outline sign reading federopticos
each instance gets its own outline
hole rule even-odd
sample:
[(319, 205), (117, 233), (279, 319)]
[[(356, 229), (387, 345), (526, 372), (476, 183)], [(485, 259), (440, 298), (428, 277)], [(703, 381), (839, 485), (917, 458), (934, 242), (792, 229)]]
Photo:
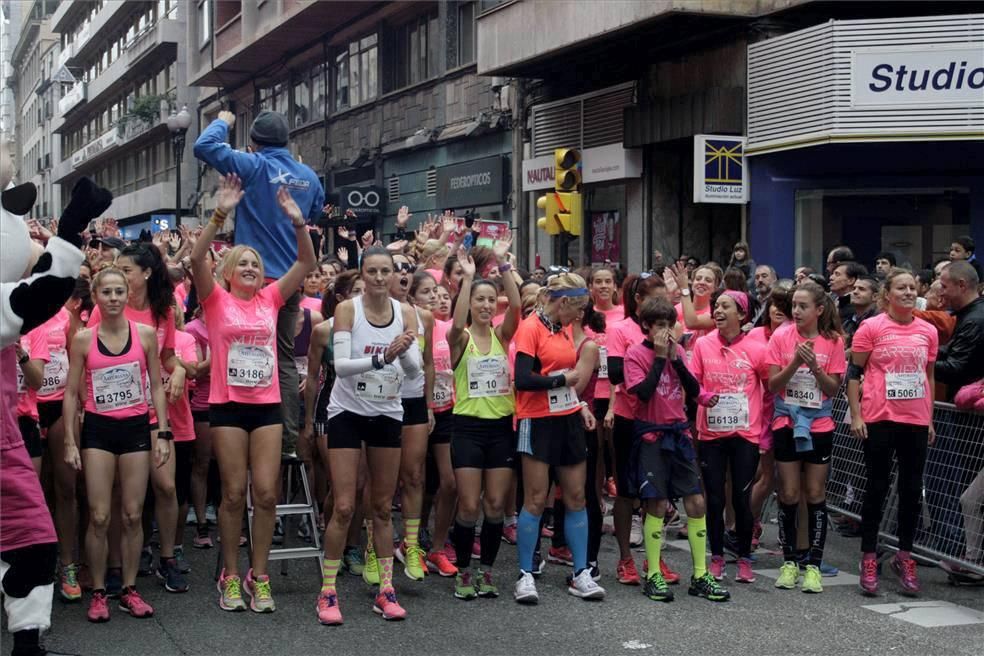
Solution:
[(984, 105), (984, 47), (973, 48), (936, 46), (898, 47), (893, 46), (856, 49), (852, 51), (852, 106), (897, 106), (934, 104), (961, 105)]
[[(620, 144), (611, 144), (582, 150), (582, 181), (586, 184), (615, 180), (640, 177), (642, 173), (642, 149), (626, 149)], [(523, 170), (522, 187), (523, 191), (531, 191), (554, 188), (554, 154), (523, 160)]]
[(694, 202), (739, 204), (748, 203), (749, 189), (744, 153), (747, 138), (722, 135), (694, 135)]
[(437, 181), (437, 207), (442, 208), (452, 208), (473, 207), (481, 205), (492, 205), (501, 203), (504, 195), (504, 160), (500, 155), (438, 168), (436, 173)]

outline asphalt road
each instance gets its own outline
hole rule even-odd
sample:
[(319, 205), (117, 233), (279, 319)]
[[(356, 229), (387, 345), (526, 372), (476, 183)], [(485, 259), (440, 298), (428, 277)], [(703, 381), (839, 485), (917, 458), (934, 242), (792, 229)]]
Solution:
[[(975, 613), (984, 621), (984, 588), (950, 586), (941, 570), (921, 568), (924, 587), (920, 602), (949, 602), (968, 609), (950, 608), (880, 613), (863, 606), (913, 602), (897, 594), (893, 580), (886, 576), (881, 599), (862, 598), (854, 584), (837, 585), (829, 578), (821, 596), (773, 589), (773, 580), (762, 574), (749, 586), (726, 580), (734, 600), (720, 605), (688, 596), (684, 585), (676, 586), (677, 600), (665, 605), (643, 598), (640, 588), (619, 585), (614, 579), (615, 543), (606, 535), (602, 549), (603, 584), (610, 594), (603, 602), (584, 602), (568, 595), (564, 582), (566, 568), (550, 565), (539, 583), (541, 601), (537, 607), (521, 607), (510, 598), (515, 568), (515, 548), (503, 544), (498, 571), (501, 597), (463, 602), (452, 597), (452, 580), (432, 576), (419, 584), (406, 579), (398, 565), (397, 591), (409, 615), (405, 622), (388, 623), (371, 613), (371, 591), (358, 577), (340, 577), (339, 592), (346, 623), (340, 627), (323, 627), (316, 621), (315, 602), (320, 580), (314, 559), (291, 562), (289, 576), (273, 575), (276, 614), (226, 613), (218, 609), (212, 573), (216, 551), (188, 551), (193, 568), (189, 593), (168, 595), (152, 578), (142, 578), (137, 585), (157, 611), (153, 619), (135, 620), (111, 605), (112, 621), (97, 626), (86, 621), (84, 605), (55, 603), (53, 629), (45, 640), (50, 649), (76, 654), (354, 654), (686, 654), (700, 655), (885, 654), (980, 656), (984, 651), (984, 623), (955, 626), (919, 626), (900, 618), (924, 613), (915, 620), (932, 623)], [(853, 574), (856, 570), (858, 541), (830, 533), (827, 560)], [(673, 567), (689, 575), (689, 553), (669, 546), (665, 556)], [(760, 551), (756, 570), (775, 569), (781, 564), (777, 556)], [(775, 545), (775, 525), (766, 527), (765, 545)], [(9, 654), (11, 638), (5, 633), (3, 654)]]

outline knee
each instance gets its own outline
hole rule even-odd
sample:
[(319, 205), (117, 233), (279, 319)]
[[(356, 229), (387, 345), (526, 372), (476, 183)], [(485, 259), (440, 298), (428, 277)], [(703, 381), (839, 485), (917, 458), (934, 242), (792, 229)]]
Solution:
[(154, 492), (155, 496), (158, 500), (165, 499), (176, 499), (176, 489), (173, 477), (168, 480), (154, 481)]
[(391, 499), (384, 499), (382, 500), (373, 500), (370, 510), (373, 520), (387, 523), (391, 521)]
[(223, 484), (222, 491), (222, 505), (233, 510), (241, 508), (245, 502), (245, 487)]
[(477, 519), (479, 512), (479, 504), (478, 499), (473, 497), (467, 498), (461, 497), (458, 501), (458, 514), (463, 518), (469, 520)]
[(355, 505), (351, 500), (343, 500), (336, 498), (333, 506), (332, 515), (332, 521), (336, 521), (345, 526), (349, 525), (354, 517)]
[(504, 517), (504, 499), (500, 498), (485, 497), (483, 510), (486, 517), (495, 519)]
[(806, 490), (806, 501), (810, 504), (819, 504), (825, 501), (825, 486), (808, 486)]
[(531, 514), (535, 516), (540, 516), (543, 514), (545, 506), (545, 497), (536, 498), (528, 495), (524, 502), (524, 508)]
[(272, 489), (266, 489), (254, 487), (252, 495), (253, 506), (257, 509), (266, 512), (274, 512), (277, 502), (277, 497), (276, 492)]
[(132, 507), (124, 507), (121, 512), (121, 517), (122, 525), (127, 529), (131, 529), (142, 524), (143, 509), (142, 506), (136, 507), (130, 506)]
[(104, 509), (103, 508), (95, 509), (90, 507), (89, 512), (89, 525), (98, 533), (105, 533), (108, 529), (110, 521), (110, 511), (108, 507)]
[(702, 517), (706, 514), (706, 505), (703, 496), (699, 495), (693, 495), (685, 499), (685, 507), (688, 517), (696, 519)]
[(454, 498), (457, 494), (457, 489), (456, 482), (453, 476), (442, 479), (439, 484), (438, 495), (447, 498)]
[(583, 488), (579, 489), (564, 493), (563, 498), (565, 506), (568, 510), (575, 511), (579, 511), (585, 507), (585, 496)]
[(401, 475), (401, 481), (404, 487), (417, 490), (423, 488), (424, 480), (424, 473), (422, 467), (407, 467), (402, 470)]

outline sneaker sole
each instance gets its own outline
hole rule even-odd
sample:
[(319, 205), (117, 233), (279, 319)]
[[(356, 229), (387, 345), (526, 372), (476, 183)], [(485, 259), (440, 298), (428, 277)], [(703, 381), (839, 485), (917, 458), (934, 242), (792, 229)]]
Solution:
[(736, 576), (735, 581), (739, 583), (749, 584), (753, 583), (758, 579), (755, 577), (748, 578), (742, 577), (737, 577)]
[(636, 580), (617, 578), (618, 582), (623, 585), (630, 586), (637, 586), (641, 585), (641, 579), (634, 579)]
[(458, 574), (458, 570), (456, 569), (452, 572), (443, 572), (438, 568), (429, 564), (428, 567), (428, 572), (438, 574), (440, 577), (449, 578), (456, 576)]
[(455, 598), (462, 600), (468, 601), (476, 599), (479, 595), (476, 593), (471, 594), (473, 595), (461, 594), (460, 595), (457, 591), (453, 593)]
[(794, 590), (796, 587), (796, 583), (794, 582), (788, 585), (779, 583), (778, 580), (774, 586), (777, 590), (778, 589)]
[(495, 598), (499, 597), (499, 592), (477, 592), (478, 597), (485, 598)]
[(688, 594), (691, 596), (699, 597), (715, 603), (719, 603), (726, 602), (730, 601), (730, 596), (715, 597), (709, 596), (689, 589)]
[(819, 594), (823, 592), (822, 586), (821, 588), (815, 589), (802, 588), (802, 592), (804, 593), (811, 594)]
[(154, 614), (153, 611), (142, 615), (138, 615), (133, 613), (129, 608), (124, 606), (125, 605), (119, 604), (118, 608), (132, 617), (138, 619), (147, 619), (152, 618)]
[(569, 567), (573, 567), (573, 560), (567, 560), (558, 558), (548, 557), (547, 562), (549, 563), (567, 566)]
[(407, 568), (404, 568), (404, 573), (407, 578), (413, 581), (419, 582), (424, 580), (426, 577), (425, 573), (418, 577), (414, 576)]
[(378, 574), (376, 576), (368, 575), (364, 572), (362, 575), (364, 582), (368, 585), (373, 586), (377, 586), (380, 582)]
[(601, 601), (605, 596), (604, 590), (587, 593), (583, 593), (575, 588), (568, 586), (568, 593), (580, 599), (591, 601), (596, 600)]
[(81, 601), (82, 597), (81, 591), (76, 595), (67, 595), (63, 592), (60, 592), (60, 597), (63, 603), (72, 603), (76, 602)]
[(184, 589), (173, 588), (167, 585), (166, 581), (166, 577), (163, 577), (159, 572), (155, 572), (155, 576), (162, 585), (167, 592), (172, 593), (178, 594), (186, 592), (190, 589), (190, 584), (185, 586)]
[(401, 621), (405, 619), (405, 615), (397, 615), (399, 616), (387, 615), (380, 607), (373, 605), (373, 612), (381, 616), (384, 620), (389, 621)]
[(319, 624), (326, 626), (338, 626), (343, 624), (343, 620), (344, 619), (340, 618), (336, 620), (326, 621), (319, 617)]
[(517, 603), (525, 605), (537, 605), (539, 600), (538, 594), (518, 596), (514, 593), (514, 599)]
[(108, 613), (106, 617), (94, 618), (87, 616), (87, 620), (91, 623), (106, 623), (111, 619)]
[(653, 601), (666, 603), (674, 601), (674, 597), (671, 593), (666, 596), (662, 596), (644, 595), (649, 599)]

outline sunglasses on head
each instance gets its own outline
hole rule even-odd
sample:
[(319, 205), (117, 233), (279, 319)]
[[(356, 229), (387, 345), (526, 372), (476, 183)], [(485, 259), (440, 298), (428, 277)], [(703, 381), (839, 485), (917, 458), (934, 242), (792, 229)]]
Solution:
[(546, 269), (546, 277), (547, 283), (554, 277), (564, 274), (569, 273), (570, 269), (562, 266), (552, 265)]
[(414, 273), (416, 270), (416, 266), (408, 262), (395, 262), (394, 265), (394, 271), (398, 273)]

